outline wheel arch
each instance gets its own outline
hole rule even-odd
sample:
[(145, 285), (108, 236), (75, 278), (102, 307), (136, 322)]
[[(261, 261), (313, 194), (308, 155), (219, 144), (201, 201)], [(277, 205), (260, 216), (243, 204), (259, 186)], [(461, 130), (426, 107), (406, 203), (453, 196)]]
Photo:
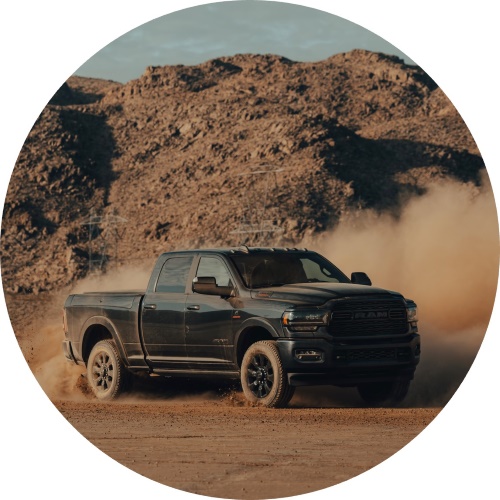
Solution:
[(239, 368), (240, 367), (246, 350), (253, 344), (259, 341), (266, 340), (274, 340), (278, 337), (278, 333), (275, 330), (272, 325), (263, 319), (253, 318), (245, 323), (244, 324), (237, 334), (235, 340), (235, 362)]
[(108, 318), (97, 316), (95, 316), (88, 319), (82, 327), (82, 347), (81, 345), (82, 358), (86, 366), (93, 347), (101, 340), (109, 339), (114, 341), (123, 363), (128, 365), (124, 349), (113, 323)]

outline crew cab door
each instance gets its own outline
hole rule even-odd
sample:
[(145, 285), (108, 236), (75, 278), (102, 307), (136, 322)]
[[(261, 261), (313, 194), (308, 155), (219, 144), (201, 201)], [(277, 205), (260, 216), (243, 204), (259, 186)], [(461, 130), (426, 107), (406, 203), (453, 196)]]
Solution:
[(188, 369), (185, 345), (185, 316), (186, 292), (194, 255), (185, 256), (174, 256), (167, 258), (159, 271), (157, 282), (150, 287), (144, 298), (142, 308), (142, 332), (146, 358), (154, 369)]
[[(229, 370), (234, 368), (232, 362), (233, 343), (234, 338), (232, 328), (233, 308), (229, 300), (218, 296), (195, 293), (190, 289), (187, 296), (186, 305), (186, 349), (188, 361), (191, 368), (201, 370)], [(224, 261), (216, 255), (202, 255), (199, 260), (196, 272), (196, 277), (215, 277), (218, 286), (231, 286), (235, 283)]]

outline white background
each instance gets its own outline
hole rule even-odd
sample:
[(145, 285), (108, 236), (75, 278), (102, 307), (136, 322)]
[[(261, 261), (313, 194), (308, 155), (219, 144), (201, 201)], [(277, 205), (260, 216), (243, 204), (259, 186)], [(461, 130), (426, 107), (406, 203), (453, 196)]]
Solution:
[[(116, 0), (58, 1), (29, 1), (3, 2), (0, 12), (2, 58), (1, 97), (0, 198), (2, 206), (10, 174), (23, 143), (36, 118), (55, 91), (84, 61), (112, 40), (138, 25), (175, 10), (210, 2), (202, 1), (144, 1), (131, 4)], [(314, 7), (342, 16), (375, 32), (403, 51), (432, 76), (458, 109), (478, 144), (498, 195), (500, 181), (497, 170), (499, 161), (498, 48), (496, 3), (489, 1), (461, 2), (443, 2), (424, 0), (415, 2), (387, 1), (303, 1), (293, 3)], [(24, 498), (49, 495), (54, 499), (130, 498), (157, 495), (196, 498), (141, 477), (115, 462), (94, 447), (73, 428), (51, 404), (34, 379), (17, 345), (2, 299), (0, 303), (2, 334), (2, 382), (1, 443), (2, 477), (0, 491)], [(359, 477), (308, 497), (349, 499), (368, 494), (373, 498), (395, 499), (453, 497), (498, 498), (498, 457), (499, 441), (497, 402), (500, 395), (498, 384), (498, 311), (496, 307), (491, 325), (472, 369), (454, 398), (428, 428), (395, 456)]]

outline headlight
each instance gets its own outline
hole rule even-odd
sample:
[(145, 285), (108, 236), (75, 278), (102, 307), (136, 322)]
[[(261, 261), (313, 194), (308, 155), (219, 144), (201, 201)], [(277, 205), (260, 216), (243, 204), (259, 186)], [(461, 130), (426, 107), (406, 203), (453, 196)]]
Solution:
[(329, 311), (314, 309), (313, 310), (307, 309), (287, 311), (286, 310), (282, 317), (282, 322), (283, 326), (294, 332), (314, 332), (321, 326), (327, 326), (330, 314)]
[(408, 322), (416, 322), (418, 321), (417, 308), (416, 304), (412, 301), (407, 301), (407, 318)]

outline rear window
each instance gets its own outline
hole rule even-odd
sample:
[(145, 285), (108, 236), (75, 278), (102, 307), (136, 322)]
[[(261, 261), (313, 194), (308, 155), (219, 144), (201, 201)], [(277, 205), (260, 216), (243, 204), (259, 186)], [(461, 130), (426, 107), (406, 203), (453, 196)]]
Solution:
[(185, 293), (189, 271), (193, 260), (193, 256), (188, 256), (184, 257), (173, 257), (166, 260), (160, 272), (156, 287), (156, 292)]

